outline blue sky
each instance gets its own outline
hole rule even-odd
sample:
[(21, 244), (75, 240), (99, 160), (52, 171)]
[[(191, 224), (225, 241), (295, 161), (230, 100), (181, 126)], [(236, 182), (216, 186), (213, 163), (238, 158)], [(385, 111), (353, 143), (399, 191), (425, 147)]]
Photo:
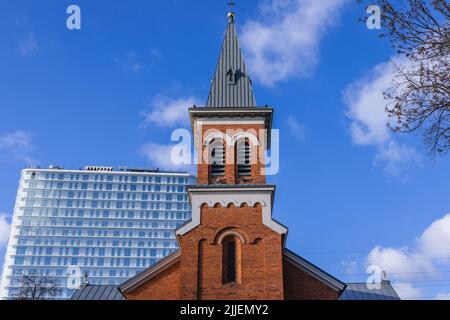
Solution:
[[(385, 127), (384, 103), (380, 95), (390, 76), (390, 59), (399, 59), (386, 41), (378, 38), (379, 31), (369, 29), (357, 19), (365, 14), (365, 8), (350, 1), (272, 0), (239, 2), (236, 10), (238, 31), (253, 81), (257, 104), (275, 106), (274, 128), (280, 128), (280, 172), (269, 180), (278, 185), (273, 216), (289, 227), (288, 247), (345, 281), (366, 281), (366, 265), (376, 263), (386, 270), (404, 298), (450, 298), (450, 215), (449, 191), (450, 163), (447, 158), (431, 160), (422, 146), (420, 136), (392, 135)], [(172, 129), (188, 126), (185, 109), (194, 103), (205, 105), (211, 79), (218, 57), (226, 25), (226, 1), (116, 1), (30, 1), (2, 1), (0, 21), (0, 230), (5, 234), (13, 209), (20, 171), (28, 163), (43, 165), (56, 164), (69, 168), (78, 168), (88, 164), (164, 167)], [(72, 3), (81, 7), (82, 29), (69, 31), (66, 27), (66, 9)], [(2, 236), (0, 254), (3, 258), (5, 241)]]

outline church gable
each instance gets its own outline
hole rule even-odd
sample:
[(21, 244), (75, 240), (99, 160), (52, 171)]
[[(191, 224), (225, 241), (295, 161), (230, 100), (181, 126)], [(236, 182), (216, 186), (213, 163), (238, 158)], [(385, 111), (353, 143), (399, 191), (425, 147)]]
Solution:
[(119, 287), (123, 295), (129, 300), (167, 300), (180, 299), (180, 292), (181, 282), (180, 271), (181, 267), (180, 252), (178, 251), (160, 261), (156, 264), (148, 268), (134, 277), (128, 280)]
[(284, 249), (283, 256), (283, 267), (284, 295), (286, 300), (337, 300), (347, 285), (306, 260), (287, 249)]
[(201, 224), (197, 226), (179, 238), (182, 255), (182, 266), (183, 298), (188, 299), (283, 299), (282, 271), (280, 262), (283, 244), (281, 235), (262, 224), (262, 208), (260, 203), (235, 205), (231, 202), (224, 206), (220, 203), (209, 205), (205, 203), (200, 207)]

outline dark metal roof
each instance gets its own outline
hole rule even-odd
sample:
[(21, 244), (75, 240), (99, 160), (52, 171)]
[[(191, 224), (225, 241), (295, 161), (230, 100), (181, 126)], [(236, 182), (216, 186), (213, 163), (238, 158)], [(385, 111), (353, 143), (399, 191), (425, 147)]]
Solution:
[[(252, 88), (252, 84), (247, 72), (237, 36), (234, 21), (234, 14), (229, 12), (229, 18), (224, 41), (219, 59), (212, 82), (210, 91), (206, 107), (256, 107), (256, 104)], [(230, 81), (230, 72), (234, 80)]]
[(120, 291), (118, 286), (110, 285), (88, 285), (80, 288), (76, 290), (70, 300), (125, 300), (125, 298)]
[(379, 288), (369, 288), (366, 283), (349, 283), (339, 298), (339, 300), (400, 300), (399, 296), (389, 282), (384, 282), (380, 284)]

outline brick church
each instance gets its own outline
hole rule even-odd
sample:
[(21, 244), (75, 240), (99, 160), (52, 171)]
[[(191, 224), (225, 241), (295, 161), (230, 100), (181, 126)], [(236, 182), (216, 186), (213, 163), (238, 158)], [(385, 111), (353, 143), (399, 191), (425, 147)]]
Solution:
[(113, 297), (130, 300), (189, 300), (244, 299), (249, 300), (264, 299), (268, 300), (289, 299), (337, 299), (369, 297), (368, 299), (399, 299), (389, 282), (384, 281), (379, 289), (371, 292), (361, 284), (346, 284), (296, 254), (285, 247), (288, 229), (272, 218), (272, 209), (275, 198), (275, 186), (265, 183), (264, 152), (270, 149), (270, 136), (274, 109), (267, 107), (257, 107), (253, 93), (251, 81), (246, 69), (236, 33), (234, 13), (229, 13), (226, 33), (207, 102), (205, 107), (193, 107), (189, 109), (190, 120), (199, 157), (197, 184), (187, 187), (192, 209), (192, 219), (176, 231), (180, 249), (128, 280), (118, 287), (85, 285), (74, 293), (73, 299), (86, 300)]

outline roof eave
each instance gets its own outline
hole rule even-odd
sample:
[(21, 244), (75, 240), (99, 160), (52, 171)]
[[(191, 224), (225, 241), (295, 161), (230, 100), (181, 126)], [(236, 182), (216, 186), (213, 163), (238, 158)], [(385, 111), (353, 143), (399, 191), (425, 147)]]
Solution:
[(345, 289), (347, 285), (343, 282), (313, 264), (305, 259), (301, 257), (292, 251), (286, 248), (284, 248), (283, 254), (285, 258), (289, 259), (289, 261), (293, 263), (302, 270), (304, 271), (324, 284), (328, 286), (337, 291), (341, 292)]
[(241, 118), (264, 117), (265, 129), (267, 129), (267, 149), (270, 149), (271, 145), (271, 133), (273, 121), (274, 107), (265, 106), (263, 107), (215, 107), (217, 108), (209, 107), (191, 107), (188, 109), (189, 113), (190, 121), (191, 128), (194, 135), (194, 141), (197, 137), (196, 126), (196, 120), (201, 117), (224, 117)]

